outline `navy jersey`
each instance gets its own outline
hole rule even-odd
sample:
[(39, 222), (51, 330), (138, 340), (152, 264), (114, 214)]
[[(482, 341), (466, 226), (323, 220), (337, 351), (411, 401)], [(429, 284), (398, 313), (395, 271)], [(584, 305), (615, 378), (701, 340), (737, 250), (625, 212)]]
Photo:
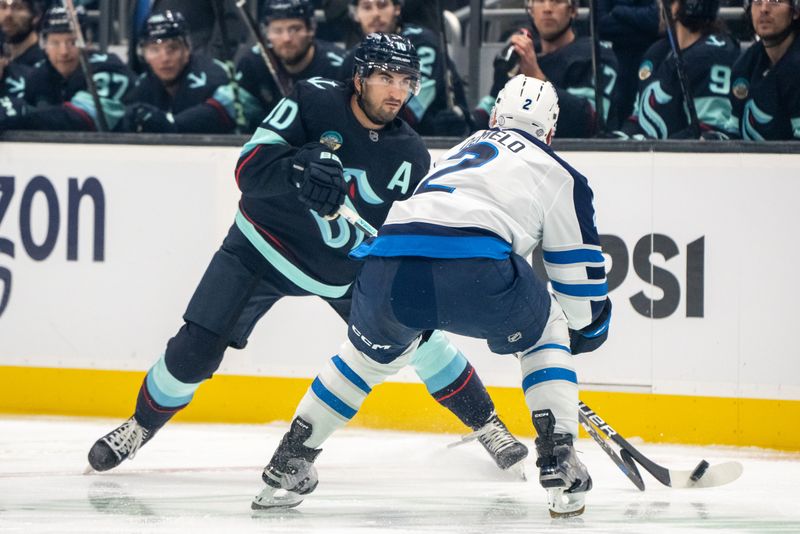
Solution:
[[(595, 101), (594, 78), (591, 56), (592, 43), (589, 37), (578, 37), (571, 43), (553, 52), (537, 56), (538, 65), (547, 78), (554, 86), (558, 95), (560, 112), (555, 137), (570, 138), (580, 138), (591, 137), (596, 132), (595, 117)], [(600, 50), (603, 66), (602, 73), (604, 118), (608, 121), (616, 121), (616, 102), (613, 97), (618, 74), (618, 64), (614, 53), (606, 46), (602, 46)], [(509, 72), (498, 66), (495, 70), (493, 84), (490, 95), (483, 98), (477, 107), (483, 116), (487, 119), (498, 93), (509, 79), (518, 74), (518, 66)]]
[[(454, 79), (454, 83), (458, 85), (458, 76), (452, 63), (442, 52), (439, 39), (435, 33), (426, 28), (410, 24), (405, 24), (398, 33), (408, 39), (414, 46), (420, 59), (421, 87), (418, 95), (412, 97), (403, 109), (403, 119), (422, 135), (435, 135), (434, 118), (438, 112), (447, 109), (447, 101), (445, 81), (445, 62), (447, 61)], [(355, 49), (352, 49), (345, 58), (340, 75), (340, 79), (345, 80), (351, 79), (353, 75)], [(460, 94), (455, 97), (459, 98)]]
[(380, 130), (370, 130), (360, 125), (351, 109), (352, 86), (329, 80), (316, 79), (298, 82), (290, 95), (279, 102), (243, 148), (236, 171), (237, 184), (242, 192), (237, 225), (261, 254), (286, 277), (301, 287), (318, 295), (335, 298), (346, 294), (360, 264), (348, 258), (349, 251), (365, 239), (363, 232), (352, 227), (341, 217), (331, 221), (322, 218), (299, 202), (292, 180), (292, 159), (298, 148), (310, 142), (323, 142), (334, 148), (343, 165), (348, 188), (346, 203), (374, 226), (381, 226), (393, 201), (409, 197), (430, 166), (430, 156), (421, 139), (404, 121), (397, 119)]
[[(244, 107), (245, 115), (253, 130), (281, 98), (281, 94), (265, 64), (258, 47), (254, 46), (243, 55), (237, 64), (237, 77), (240, 88), (240, 95)], [(281, 65), (277, 65), (276, 72), (283, 83), (290, 90), (296, 82), (316, 77), (331, 79), (337, 79), (342, 63), (345, 51), (334, 44), (319, 40), (314, 40), (314, 55), (308, 66), (298, 73), (288, 73)]]
[(739, 134), (743, 139), (754, 140), (800, 140), (800, 38), (795, 38), (793, 43), (776, 65), (772, 66), (763, 46), (763, 42), (758, 42), (749, 48), (735, 64), (733, 69), (730, 99), (732, 106), (731, 129)]
[[(689, 113), (682, 94), (676, 67), (676, 59), (666, 38), (655, 43), (644, 55), (639, 71), (639, 85), (633, 113), (622, 129), (628, 135), (640, 134), (652, 138), (685, 138), (691, 136)], [(728, 36), (711, 34), (701, 38), (682, 52), (686, 75), (701, 129), (729, 133), (731, 107), (728, 97), (731, 79), (731, 67), (738, 57), (739, 45)]]
[(36, 44), (26, 49), (24, 52), (12, 60), (11, 64), (23, 65), (23, 66), (32, 68), (42, 61), (46, 61), (46, 56), (41, 47)]
[(26, 76), (31, 72), (32, 67), (14, 62), (10, 62), (3, 70), (2, 78), (0, 88), (0, 96), (20, 97), (24, 97), (26, 82)]
[[(98, 125), (97, 110), (93, 99), (87, 88), (83, 72), (79, 67), (67, 79), (59, 74), (48, 60), (39, 63), (25, 75), (23, 94), (19, 95), (34, 109), (28, 111), (20, 128), (31, 129), (62, 130), (96, 130)], [(123, 99), (133, 85), (133, 73), (115, 54), (92, 53), (89, 57), (89, 63), (93, 72), (93, 79), (107, 124), (110, 130), (114, 130), (120, 122), (124, 114)]]
[[(236, 66), (236, 73), (239, 84), (240, 95), (248, 123), (252, 126), (251, 130), (255, 129), (278, 102), (281, 98), (281, 94), (264, 62), (258, 47), (255, 46), (245, 53)], [(276, 72), (283, 85), (291, 90), (295, 83), (312, 78), (320, 78), (337, 79), (344, 59), (344, 50), (330, 42), (314, 39), (314, 55), (306, 68), (299, 72), (292, 74), (288, 72), (279, 64), (276, 68)]]
[(126, 99), (126, 104), (141, 103), (149, 104), (173, 115), (179, 133), (231, 133), (235, 127), (234, 99), (229, 77), (223, 65), (218, 61), (202, 55), (193, 53), (187, 65), (177, 80), (177, 90), (174, 96), (167, 92), (163, 84), (149, 68), (137, 79), (135, 86)]

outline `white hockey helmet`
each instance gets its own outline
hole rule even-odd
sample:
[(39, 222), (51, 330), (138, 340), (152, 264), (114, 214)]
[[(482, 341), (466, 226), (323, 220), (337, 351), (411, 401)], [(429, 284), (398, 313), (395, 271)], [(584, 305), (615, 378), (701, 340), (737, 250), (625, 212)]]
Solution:
[(508, 81), (497, 96), (490, 120), (490, 126), (502, 128), (515, 128), (520, 129), (532, 135), (539, 140), (549, 144), (556, 127), (559, 113), (558, 98), (554, 86), (549, 82), (519, 74)]

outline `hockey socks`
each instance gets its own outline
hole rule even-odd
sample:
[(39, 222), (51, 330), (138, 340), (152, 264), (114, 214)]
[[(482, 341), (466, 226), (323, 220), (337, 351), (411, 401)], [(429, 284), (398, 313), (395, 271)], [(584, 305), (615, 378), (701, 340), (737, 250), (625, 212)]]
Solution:
[(435, 331), (417, 350), (411, 357), (411, 364), (435, 400), (452, 412), (467, 426), (476, 431), (488, 422), (494, 411), (493, 403), (475, 370), (465, 357), (448, 339), (441, 331)]
[(315, 379), (298, 406), (295, 416), (300, 417), (312, 425), (313, 431), (303, 445), (316, 450), (334, 432), (348, 423), (357, 413), (363, 402), (374, 386), (381, 383), (389, 376), (394, 374), (407, 364), (414, 346), (390, 363), (386, 364), (378, 363), (356, 349), (350, 342), (346, 341), (342, 346), (340, 353), (331, 358), (325, 367)]
[(527, 405), (531, 412), (550, 410), (554, 419), (554, 432), (578, 436), (578, 387), (577, 376), (569, 346), (569, 338), (566, 320), (559, 306), (555, 304), (551, 306), (549, 319), (541, 337), (534, 346), (517, 354), (522, 370), (522, 387)]
[(169, 421), (173, 415), (188, 405), (201, 382), (188, 384), (180, 381), (173, 376), (167, 368), (163, 355), (148, 372), (143, 382), (138, 394), (135, 415), (136, 420), (145, 428), (157, 430)]

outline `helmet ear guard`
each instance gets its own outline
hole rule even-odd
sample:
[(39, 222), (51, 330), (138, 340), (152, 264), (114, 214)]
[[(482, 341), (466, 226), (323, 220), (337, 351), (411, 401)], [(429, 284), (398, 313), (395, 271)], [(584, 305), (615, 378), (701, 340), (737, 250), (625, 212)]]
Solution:
[(547, 144), (555, 131), (559, 113), (558, 97), (554, 86), (549, 82), (519, 74), (507, 82), (498, 95), (490, 117), (490, 125), (504, 129), (513, 128), (522, 130)]

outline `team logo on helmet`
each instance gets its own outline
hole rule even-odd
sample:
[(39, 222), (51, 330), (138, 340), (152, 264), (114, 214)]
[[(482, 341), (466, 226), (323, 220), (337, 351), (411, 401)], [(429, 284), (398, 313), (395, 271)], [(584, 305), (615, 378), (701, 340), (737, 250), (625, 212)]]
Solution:
[(642, 63), (638, 72), (639, 79), (643, 81), (649, 78), (652, 74), (653, 64), (649, 60)]
[(340, 148), (343, 142), (343, 139), (340, 133), (336, 131), (324, 131), (319, 140), (320, 142), (328, 147), (332, 150), (335, 151)]
[(749, 85), (746, 79), (742, 78), (738, 78), (733, 82), (732, 91), (733, 95), (737, 98), (741, 100), (745, 99), (749, 94)]

